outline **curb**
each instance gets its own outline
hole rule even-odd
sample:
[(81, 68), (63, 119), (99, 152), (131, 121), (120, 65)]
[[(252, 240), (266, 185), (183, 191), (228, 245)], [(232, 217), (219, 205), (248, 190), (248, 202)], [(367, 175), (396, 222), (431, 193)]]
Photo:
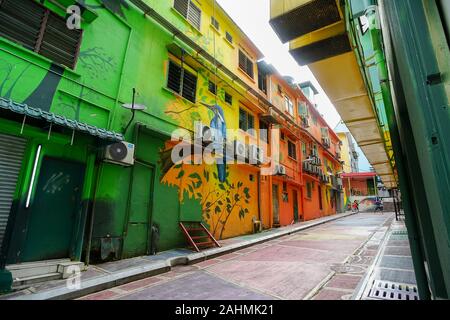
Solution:
[(80, 289), (70, 289), (66, 287), (61, 287), (37, 293), (15, 296), (8, 299), (8, 297), (0, 298), (0, 300), (61, 300), (74, 299), (131, 282), (168, 272), (175, 266), (193, 264), (220, 256), (249, 247), (292, 234), (333, 221), (354, 215), (354, 212), (337, 214), (332, 216), (328, 219), (313, 222), (294, 228), (273, 233), (256, 239), (246, 240), (233, 244), (218, 248), (210, 249), (206, 251), (168, 259), (164, 261), (153, 263), (151, 265), (132, 268), (106, 275), (83, 281)]

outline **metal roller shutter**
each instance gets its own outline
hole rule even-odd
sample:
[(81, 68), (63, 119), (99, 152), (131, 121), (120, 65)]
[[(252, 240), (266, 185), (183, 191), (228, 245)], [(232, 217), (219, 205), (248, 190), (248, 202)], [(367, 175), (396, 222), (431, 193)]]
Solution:
[(2, 134), (0, 134), (0, 248), (2, 243), (4, 236), (15, 191), (19, 174), (21, 167), (26, 145), (26, 140), (21, 138)]

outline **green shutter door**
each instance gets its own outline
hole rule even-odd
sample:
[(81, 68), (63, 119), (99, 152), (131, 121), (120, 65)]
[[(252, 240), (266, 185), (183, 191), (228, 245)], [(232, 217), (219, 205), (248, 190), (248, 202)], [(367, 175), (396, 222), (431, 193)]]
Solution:
[(24, 139), (12, 136), (0, 134), (0, 211), (0, 248), (2, 243), (4, 236), (12, 204), (14, 199), (14, 195), (26, 145), (26, 140)]

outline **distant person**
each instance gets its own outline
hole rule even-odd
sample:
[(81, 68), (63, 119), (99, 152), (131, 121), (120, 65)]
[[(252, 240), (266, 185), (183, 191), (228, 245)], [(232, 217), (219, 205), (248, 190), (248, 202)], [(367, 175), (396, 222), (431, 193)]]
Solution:
[(357, 200), (355, 200), (352, 205), (352, 208), (354, 212), (359, 213), (359, 204)]
[(375, 202), (375, 212), (379, 211), (380, 212), (382, 213), (384, 209), (383, 206), (383, 202), (381, 198), (379, 197), (378, 196)]

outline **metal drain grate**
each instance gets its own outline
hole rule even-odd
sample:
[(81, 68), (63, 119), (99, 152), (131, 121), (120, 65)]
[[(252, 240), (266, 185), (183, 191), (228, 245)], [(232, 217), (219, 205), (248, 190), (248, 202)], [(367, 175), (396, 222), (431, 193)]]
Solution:
[(418, 291), (417, 286), (406, 284), (391, 282), (387, 281), (375, 280), (373, 285), (369, 293), (369, 297), (374, 298), (385, 300), (419, 300)]

